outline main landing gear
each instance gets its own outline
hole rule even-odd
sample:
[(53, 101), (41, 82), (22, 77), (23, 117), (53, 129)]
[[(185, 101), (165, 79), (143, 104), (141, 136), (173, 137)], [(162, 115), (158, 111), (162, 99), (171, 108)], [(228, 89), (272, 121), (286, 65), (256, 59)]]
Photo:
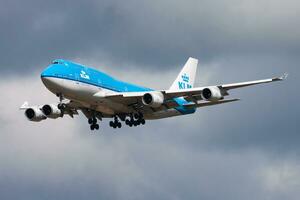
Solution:
[(116, 128), (121, 128), (122, 126), (122, 125), (119, 121), (116, 115), (114, 118), (114, 121), (110, 121), (109, 125), (111, 125), (109, 126), (115, 129)]
[(136, 114), (131, 114), (130, 117), (130, 119), (126, 119), (125, 121), (126, 122), (124, 123), (130, 127), (134, 126), (143, 125), (145, 124), (145, 119), (143, 117), (142, 113), (134, 113)]
[(125, 124), (130, 127), (135, 126), (142, 125), (140, 124), (144, 125), (145, 124), (145, 120), (142, 118), (135, 118), (131, 116), (130, 119), (126, 119)]
[[(117, 128), (121, 128), (122, 126), (121, 120), (126, 122), (124, 123), (130, 127), (134, 126), (143, 125), (145, 124), (145, 120), (142, 113), (134, 113), (136, 114), (122, 115), (116, 115), (114, 116), (112, 121), (109, 122), (109, 126), (115, 129)], [(89, 119), (88, 117), (88, 122), (90, 125), (90, 129), (93, 130), (97, 130), (99, 129), (99, 125), (97, 123), (97, 119), (95, 115), (93, 113)]]
[(90, 124), (90, 129), (93, 130), (98, 130), (99, 128), (99, 124), (97, 124), (97, 120), (96, 117), (93, 117), (88, 119), (88, 123)]
[[(126, 116), (120, 118), (121, 121), (125, 121), (125, 124), (129, 126), (130, 127), (134, 126), (143, 125), (145, 124), (145, 120), (142, 113), (134, 113), (136, 114), (131, 114), (127, 117), (130, 117), (126, 119)], [(122, 126), (122, 125), (117, 116), (114, 116), (114, 120), (109, 122), (110, 127), (115, 128), (121, 128)]]

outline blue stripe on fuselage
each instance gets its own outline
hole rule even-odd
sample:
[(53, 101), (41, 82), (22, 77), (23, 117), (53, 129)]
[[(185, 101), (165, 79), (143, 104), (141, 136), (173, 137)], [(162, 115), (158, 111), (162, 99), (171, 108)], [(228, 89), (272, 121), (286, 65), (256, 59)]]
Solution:
[[(63, 60), (59, 60), (58, 64), (53, 64), (49, 66), (42, 72), (41, 77), (52, 77), (81, 82), (103, 88), (111, 90), (117, 92), (134, 92), (153, 91), (153, 89), (148, 88), (139, 86), (132, 84), (120, 81), (104, 73), (94, 69), (87, 67), (68, 61)], [(174, 100), (180, 105), (174, 109), (178, 110), (182, 114), (190, 114), (195, 112), (195, 109), (186, 109), (183, 105), (189, 103), (183, 98), (174, 98)]]

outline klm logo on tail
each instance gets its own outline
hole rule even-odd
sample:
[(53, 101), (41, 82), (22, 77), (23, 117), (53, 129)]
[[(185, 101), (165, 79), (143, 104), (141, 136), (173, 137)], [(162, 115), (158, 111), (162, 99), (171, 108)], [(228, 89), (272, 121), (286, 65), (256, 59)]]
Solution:
[(192, 88), (192, 84), (191, 86), (189, 83), (190, 78), (189, 77), (185, 72), (184, 75), (181, 76), (182, 80), (183, 81), (178, 81), (178, 85), (179, 89), (185, 89)]
[(172, 84), (170, 88), (170, 90), (177, 90), (188, 89), (193, 88), (196, 72), (198, 61), (199, 60), (190, 57), (185, 64), (176, 78)]

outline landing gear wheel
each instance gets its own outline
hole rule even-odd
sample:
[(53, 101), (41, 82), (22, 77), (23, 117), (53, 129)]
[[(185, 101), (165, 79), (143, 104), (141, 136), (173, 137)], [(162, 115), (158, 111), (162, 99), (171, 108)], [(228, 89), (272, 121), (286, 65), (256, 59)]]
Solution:
[(122, 125), (119, 121), (119, 123), (117, 123), (117, 127), (120, 128), (122, 127)]
[(97, 123), (97, 119), (95, 118), (96, 117), (92, 118), (92, 123), (95, 124)]
[(97, 131), (99, 129), (99, 125), (97, 124), (95, 124), (94, 127)]
[(113, 127), (114, 126), (114, 122), (112, 121), (109, 122), (110, 127)]
[(137, 113), (136, 113), (133, 115), (135, 119), (138, 119), (139, 118), (139, 114)]
[(145, 123), (145, 119), (141, 119), (141, 124), (144, 125)]
[(92, 124), (93, 123), (93, 119), (91, 118), (89, 118), (88, 121), (89, 124)]
[(90, 126), (91, 131), (92, 130), (96, 129), (95, 128), (93, 124)]
[(64, 110), (66, 108), (66, 104), (62, 103), (60, 103), (59, 105), (58, 103), (58, 107), (60, 110)]

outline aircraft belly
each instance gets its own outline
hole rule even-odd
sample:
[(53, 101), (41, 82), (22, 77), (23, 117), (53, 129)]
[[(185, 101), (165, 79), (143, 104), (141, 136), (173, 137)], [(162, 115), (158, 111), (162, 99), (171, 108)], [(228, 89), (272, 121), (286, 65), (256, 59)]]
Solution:
[(100, 104), (101, 106), (101, 104), (112, 109), (112, 111), (113, 109), (115, 113), (129, 113), (133, 111), (130, 108), (123, 104), (109, 100), (105, 99), (105, 100), (98, 104), (98, 105)]
[(132, 112), (126, 107), (124, 107), (124, 105), (116, 103), (110, 102), (103, 102), (101, 103), (97, 103), (97, 105), (95, 109), (96, 110), (103, 113), (112, 115), (120, 113), (127, 113)]
[(167, 109), (169, 110), (164, 110), (155, 112), (150, 114), (145, 114), (144, 117), (146, 119), (158, 119), (172, 117), (182, 115), (180, 112), (175, 109)]

